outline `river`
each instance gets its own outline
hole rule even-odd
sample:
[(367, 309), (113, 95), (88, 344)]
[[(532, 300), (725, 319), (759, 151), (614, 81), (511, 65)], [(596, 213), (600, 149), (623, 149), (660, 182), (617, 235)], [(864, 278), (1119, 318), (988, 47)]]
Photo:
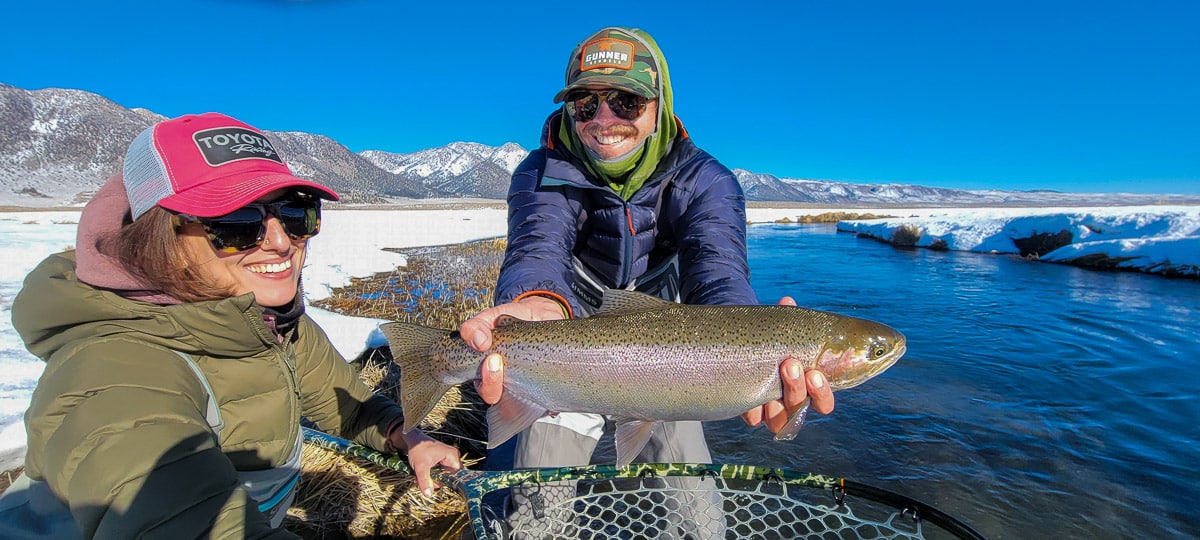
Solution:
[(749, 236), (752, 282), (761, 301), (773, 303), (786, 293), (803, 306), (878, 320), (900, 330), (908, 339), (908, 354), (887, 372), (861, 386), (837, 394), (836, 410), (828, 416), (812, 415), (795, 441), (771, 443), (765, 430), (748, 428), (738, 419), (707, 425), (714, 460), (778, 466), (839, 476), (894, 491), (933, 505), (969, 524), (990, 538), (1199, 538), (1200, 437), (1197, 365), (1200, 282), (1129, 273), (1111, 273), (1022, 260), (1010, 256), (897, 248), (820, 225), (779, 225), (751, 226)]

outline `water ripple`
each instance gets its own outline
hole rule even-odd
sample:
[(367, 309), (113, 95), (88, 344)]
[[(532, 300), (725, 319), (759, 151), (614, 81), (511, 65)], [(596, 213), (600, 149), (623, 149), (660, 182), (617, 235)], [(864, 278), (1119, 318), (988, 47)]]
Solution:
[(913, 496), (967, 521), (991, 538), (1055, 538), (1199, 537), (1200, 463), (1200, 401), (1196, 397), (1200, 283), (1138, 274), (1101, 272), (993, 255), (896, 249), (878, 242), (825, 232), (819, 227), (752, 227), (750, 246), (753, 283), (761, 299), (772, 302), (787, 293), (802, 305), (869, 318), (894, 326), (909, 338), (909, 353), (892, 369), (861, 387), (838, 394), (835, 413), (812, 420), (793, 442), (763, 444), (764, 436), (733, 421), (708, 426), (715, 456), (737, 456), (737, 461), (773, 464), (843, 476)]

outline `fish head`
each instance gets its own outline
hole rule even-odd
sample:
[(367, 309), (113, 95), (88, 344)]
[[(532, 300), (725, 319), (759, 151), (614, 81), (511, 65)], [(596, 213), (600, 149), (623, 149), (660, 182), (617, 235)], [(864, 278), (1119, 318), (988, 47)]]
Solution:
[(854, 387), (883, 372), (895, 363), (906, 351), (906, 339), (900, 332), (883, 324), (863, 319), (847, 317), (839, 324), (832, 325), (823, 348), (817, 359), (816, 367), (826, 375), (833, 391)]

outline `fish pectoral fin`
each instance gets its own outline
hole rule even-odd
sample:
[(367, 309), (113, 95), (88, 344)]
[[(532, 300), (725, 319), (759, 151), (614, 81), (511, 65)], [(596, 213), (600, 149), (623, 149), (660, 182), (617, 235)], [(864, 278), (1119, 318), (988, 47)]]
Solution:
[(499, 402), (489, 407), (487, 412), (488, 430), (488, 448), (493, 449), (530, 426), (539, 418), (546, 414), (547, 409), (528, 399), (506, 390)]
[(654, 429), (658, 422), (625, 418), (616, 420), (615, 444), (617, 455), (617, 465), (624, 466), (630, 464), (640, 453), (654, 433)]
[(794, 439), (805, 422), (807, 413), (812, 399), (806, 398), (798, 410), (789, 417), (788, 422), (775, 436), (775, 440), (790, 440)]

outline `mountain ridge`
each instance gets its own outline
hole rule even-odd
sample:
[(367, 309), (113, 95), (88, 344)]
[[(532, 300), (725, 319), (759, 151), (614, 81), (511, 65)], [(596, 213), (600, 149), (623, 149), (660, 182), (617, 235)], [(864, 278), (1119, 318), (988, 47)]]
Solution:
[[(107, 178), (120, 171), (126, 146), (141, 130), (166, 117), (142, 108), (126, 108), (96, 93), (72, 89), (26, 90), (0, 83), (0, 206), (48, 208), (80, 205), (88, 200)], [(512, 171), (529, 152), (514, 142), (495, 147), (465, 141), (408, 153), (367, 150), (355, 153), (330, 137), (303, 132), (267, 130), (295, 174), (322, 183), (340, 193), (345, 204), (385, 204), (402, 199), (505, 199)], [(1124, 204), (1200, 204), (1200, 195), (1075, 193), (1047, 191), (964, 190), (891, 183), (871, 184), (787, 178), (740, 169), (733, 170), (749, 201), (854, 207), (870, 206), (995, 205), (1078, 206)]]

